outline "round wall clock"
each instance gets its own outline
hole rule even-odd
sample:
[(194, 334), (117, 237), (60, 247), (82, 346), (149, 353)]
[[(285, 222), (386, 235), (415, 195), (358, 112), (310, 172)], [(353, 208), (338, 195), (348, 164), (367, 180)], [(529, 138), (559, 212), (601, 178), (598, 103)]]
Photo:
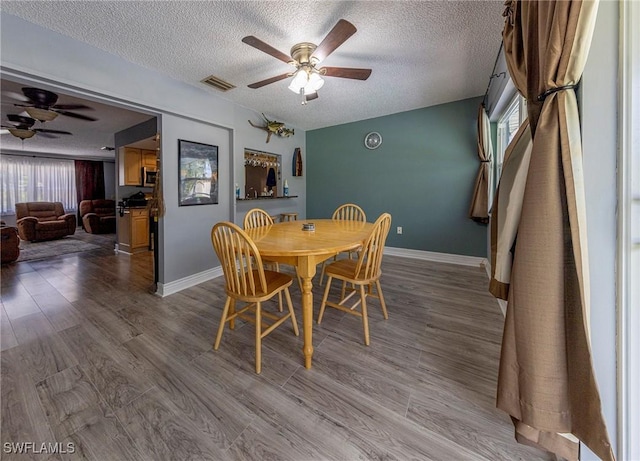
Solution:
[(365, 137), (364, 142), (365, 146), (369, 149), (375, 149), (379, 147), (382, 143), (382, 136), (377, 132), (369, 132)]

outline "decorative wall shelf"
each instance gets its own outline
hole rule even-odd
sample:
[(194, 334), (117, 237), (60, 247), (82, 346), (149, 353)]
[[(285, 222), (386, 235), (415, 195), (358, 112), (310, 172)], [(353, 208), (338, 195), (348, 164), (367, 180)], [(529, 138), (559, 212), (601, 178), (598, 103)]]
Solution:
[(257, 196), (259, 197), (251, 198), (240, 198), (235, 200), (240, 202), (245, 201), (250, 201), (263, 200), (270, 201), (268, 200), (289, 199), (296, 198), (299, 196), (280, 196), (276, 197), (268, 196)]

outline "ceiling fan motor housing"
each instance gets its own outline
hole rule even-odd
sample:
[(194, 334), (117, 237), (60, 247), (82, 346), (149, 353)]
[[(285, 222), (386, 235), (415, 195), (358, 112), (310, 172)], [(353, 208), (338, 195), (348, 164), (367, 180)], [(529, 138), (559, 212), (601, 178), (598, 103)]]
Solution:
[(305, 64), (309, 64), (314, 65), (318, 62), (311, 62), (311, 57), (316, 48), (315, 44), (308, 42), (302, 42), (293, 46), (290, 51), (291, 57), (300, 65)]

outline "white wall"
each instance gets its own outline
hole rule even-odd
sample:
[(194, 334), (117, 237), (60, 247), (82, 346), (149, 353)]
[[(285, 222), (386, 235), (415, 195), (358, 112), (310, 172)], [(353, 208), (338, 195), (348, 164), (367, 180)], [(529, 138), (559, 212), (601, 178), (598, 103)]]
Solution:
[[(26, 79), (35, 83), (44, 82), (78, 96), (107, 103), (116, 102), (134, 110), (141, 109), (158, 114), (162, 121), (162, 154), (167, 214), (160, 224), (160, 257), (159, 284), (167, 284), (190, 278), (197, 284), (197, 275), (215, 267), (218, 263), (213, 255), (209, 238), (210, 226), (215, 220), (224, 219), (239, 221), (235, 214), (235, 202), (232, 191), (235, 182), (244, 183), (243, 157), (245, 147), (283, 155), (283, 180), (288, 178), (290, 186), (300, 198), (264, 205), (268, 212), (295, 211), (304, 217), (306, 206), (306, 184), (304, 178), (291, 179), (291, 160), (295, 146), (301, 148), (305, 156), (305, 133), (288, 122), (286, 126), (295, 129), (296, 135), (290, 138), (273, 137), (267, 145), (266, 133), (250, 126), (248, 120), (258, 123), (262, 120), (261, 114), (224, 100), (218, 92), (194, 82), (195, 86), (180, 82), (123, 60), (118, 57), (7, 14), (1, 14), (0, 19), (0, 61), (3, 77)], [(216, 206), (177, 207), (177, 138), (216, 144), (226, 151), (224, 170), (220, 172), (221, 187), (220, 204)], [(189, 285), (185, 283), (176, 285), (182, 288)]]
[[(599, 5), (598, 16), (588, 59), (581, 84), (581, 115), (583, 142), (584, 174), (587, 215), (589, 266), (591, 278), (591, 333), (592, 356), (605, 418), (612, 444), (615, 448), (617, 431), (616, 392), (616, 227), (617, 188), (616, 177), (617, 141), (618, 9), (618, 2), (602, 1)], [(582, 456), (585, 461), (599, 459), (585, 447)]]

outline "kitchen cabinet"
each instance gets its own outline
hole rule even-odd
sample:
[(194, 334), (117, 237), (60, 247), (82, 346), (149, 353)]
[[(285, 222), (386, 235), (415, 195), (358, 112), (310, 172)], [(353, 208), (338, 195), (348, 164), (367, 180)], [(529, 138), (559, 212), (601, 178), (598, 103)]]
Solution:
[(119, 250), (128, 253), (136, 253), (149, 250), (149, 214), (147, 208), (131, 208), (125, 210), (123, 216), (119, 218), (118, 232)]
[(145, 167), (150, 170), (155, 171), (157, 167), (156, 163), (156, 159), (157, 155), (155, 150), (141, 150), (142, 163), (142, 167)]
[(156, 171), (156, 151), (135, 148), (125, 147), (123, 163), (124, 167), (123, 172), (123, 181), (121, 185), (126, 185), (139, 186), (143, 184), (142, 177), (142, 168), (145, 167), (150, 170)]
[(124, 185), (142, 185), (141, 166), (142, 158), (140, 149), (130, 148), (124, 148)]

